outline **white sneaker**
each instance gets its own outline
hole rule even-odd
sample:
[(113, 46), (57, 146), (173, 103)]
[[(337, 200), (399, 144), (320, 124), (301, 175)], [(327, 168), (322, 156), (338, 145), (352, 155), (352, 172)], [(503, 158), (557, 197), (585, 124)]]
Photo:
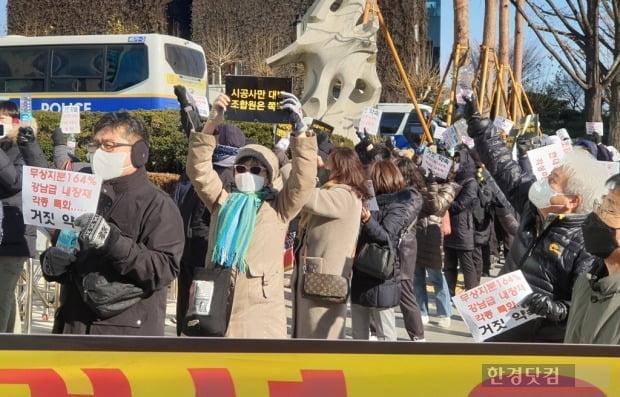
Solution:
[(425, 325), (429, 323), (429, 316), (427, 315), (421, 315), (422, 323)]
[(424, 338), (420, 338), (422, 339), (415, 337), (414, 338), (412, 341), (415, 342), (426, 342), (426, 339)]
[(446, 316), (442, 317), (440, 317), (438, 321), (438, 326), (445, 329), (450, 328), (451, 324), (451, 318)]

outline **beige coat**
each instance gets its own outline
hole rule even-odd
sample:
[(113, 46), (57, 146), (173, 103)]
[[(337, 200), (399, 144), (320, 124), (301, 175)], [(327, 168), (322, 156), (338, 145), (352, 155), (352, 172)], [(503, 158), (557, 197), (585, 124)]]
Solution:
[[(292, 170), (285, 188), (278, 193), (274, 191), (258, 210), (254, 232), (246, 256), (247, 274), (233, 274), (234, 293), (230, 321), (226, 336), (244, 338), (286, 338), (287, 334), (283, 279), (283, 252), (285, 236), (289, 222), (300, 210), (315, 185), (317, 149), (316, 138), (291, 138), (291, 147), (293, 160)], [(206, 134), (196, 133), (191, 135), (187, 164), (187, 172), (197, 193), (211, 213), (213, 222), (217, 219), (219, 209), (229, 196), (212, 166), (211, 157), (216, 144), (216, 137)], [(209, 241), (215, 241), (215, 225), (211, 225)], [(278, 166), (277, 162), (269, 165), (276, 177)], [(211, 243), (206, 258), (211, 258), (213, 246)], [(267, 147), (260, 150), (268, 151)]]
[[(344, 276), (350, 280), (354, 250), (359, 230), (362, 202), (348, 185), (334, 185), (330, 188), (315, 189), (302, 210), (302, 222), (305, 226), (303, 255), (307, 256), (310, 261), (323, 263), (319, 272)], [(294, 314), (294, 336), (298, 338), (331, 339), (344, 339), (345, 323), (348, 305), (308, 299), (303, 297), (301, 291), (303, 283), (303, 257), (302, 262), (296, 269), (296, 274)]]

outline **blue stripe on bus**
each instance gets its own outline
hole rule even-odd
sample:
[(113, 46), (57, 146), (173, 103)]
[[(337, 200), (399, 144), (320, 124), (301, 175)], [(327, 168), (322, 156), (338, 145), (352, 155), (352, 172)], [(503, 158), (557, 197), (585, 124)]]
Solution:
[[(122, 110), (136, 110), (140, 109), (147, 110), (170, 109), (179, 109), (179, 104), (177, 100), (173, 98), (153, 97), (76, 97), (66, 97), (32, 98), (32, 107), (33, 111), (43, 110), (58, 112), (62, 110), (62, 106), (80, 105), (80, 111), (107, 112)], [(12, 101), (19, 103), (19, 98), (11, 97)]]

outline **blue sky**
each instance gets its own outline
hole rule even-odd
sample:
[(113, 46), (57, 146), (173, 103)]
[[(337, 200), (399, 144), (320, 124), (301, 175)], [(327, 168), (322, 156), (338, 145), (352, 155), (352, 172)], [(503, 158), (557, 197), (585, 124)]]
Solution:
[(7, 24), (7, 0), (0, 0), (0, 35), (4, 35), (6, 34)]

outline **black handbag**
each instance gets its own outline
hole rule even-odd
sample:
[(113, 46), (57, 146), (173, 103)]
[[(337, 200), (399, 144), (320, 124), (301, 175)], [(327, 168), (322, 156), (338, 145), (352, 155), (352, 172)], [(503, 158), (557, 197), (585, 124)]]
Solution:
[(182, 320), (182, 331), (186, 336), (221, 337), (225, 336), (229, 323), (232, 306), (232, 268), (214, 265), (207, 267), (195, 268), (195, 272), (190, 289), (189, 305), (187, 314)]
[(106, 319), (121, 313), (137, 303), (144, 297), (145, 293), (141, 288), (133, 284), (110, 280), (99, 272), (86, 273), (81, 280), (81, 288), (83, 300), (89, 307), (101, 319)]
[(387, 280), (393, 277), (396, 260), (396, 252), (391, 242), (388, 238), (388, 242), (387, 246), (379, 244), (375, 242), (365, 242), (355, 257), (353, 265), (354, 269), (372, 277), (382, 280)]

